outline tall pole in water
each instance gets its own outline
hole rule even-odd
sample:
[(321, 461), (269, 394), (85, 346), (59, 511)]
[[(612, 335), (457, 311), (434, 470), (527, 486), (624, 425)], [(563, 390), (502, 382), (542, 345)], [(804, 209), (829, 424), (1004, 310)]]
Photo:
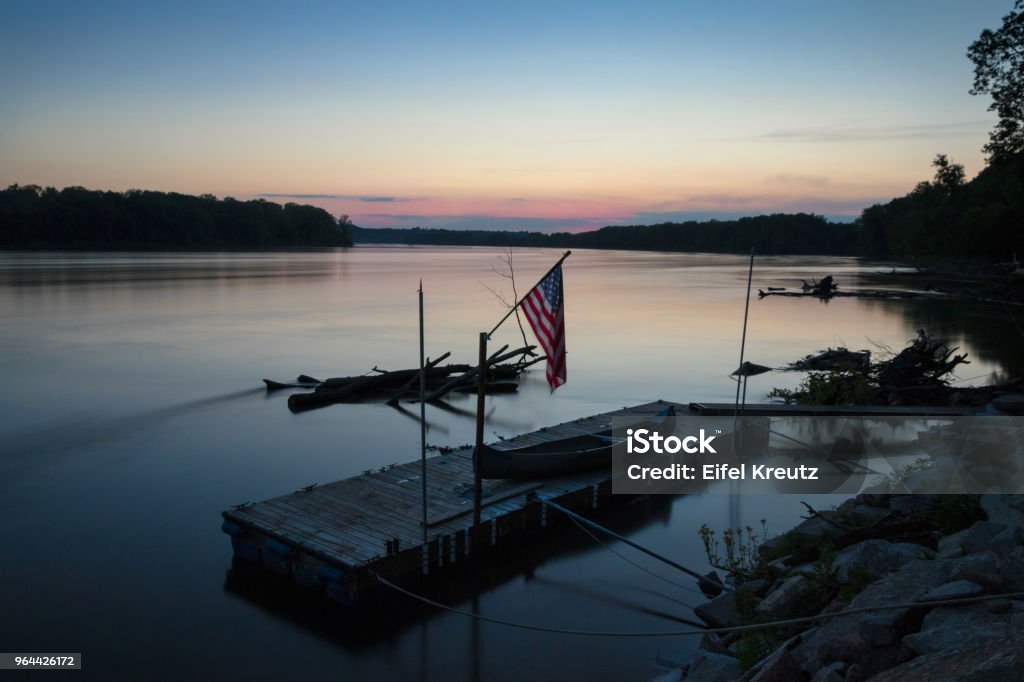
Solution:
[[(749, 310), (750, 293), (752, 281), (752, 273), (754, 257), (754, 249), (752, 245), (749, 262), (743, 326), (741, 340), (741, 346), (739, 370), (737, 381), (732, 445), (733, 453), (737, 454), (737, 445), (742, 446), (742, 427), (740, 423), (740, 415), (742, 408), (740, 401), (741, 382), (743, 385), (743, 400), (745, 404), (745, 372), (743, 367), (745, 352), (745, 342), (747, 333)], [(737, 490), (738, 482), (730, 480), (729, 513), (729, 523), (731, 527), (738, 527), (740, 523), (739, 496)]]
[(474, 489), (473, 526), (479, 526), (481, 519), (482, 482), (480, 466), (480, 456), (482, 449), (484, 437), (484, 418), (487, 363), (487, 345), (489, 334), (481, 331), (479, 338), (479, 352), (478, 381), (476, 415), (476, 444), (473, 457)]
[(420, 385), (419, 390), (421, 441), (421, 466), (423, 549), (423, 572), (427, 573), (429, 569), (429, 555), (427, 505), (427, 480), (425, 398), (426, 386), (424, 324), (424, 305), (422, 279), (420, 285), (418, 293), (419, 303), (419, 337)]
[[(750, 293), (752, 280), (752, 272), (754, 257), (754, 248), (752, 245), (750, 254), (744, 316), (741, 340), (741, 346), (739, 370), (739, 375), (737, 381), (734, 416), (738, 418), (740, 411), (740, 390), (744, 372), (743, 366), (745, 351), (745, 343), (748, 325)], [(734, 429), (736, 423), (734, 419)]]

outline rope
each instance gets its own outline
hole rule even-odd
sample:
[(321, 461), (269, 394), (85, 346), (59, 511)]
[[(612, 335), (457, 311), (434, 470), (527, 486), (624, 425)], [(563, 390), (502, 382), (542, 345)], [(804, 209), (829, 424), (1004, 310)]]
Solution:
[(371, 572), (379, 583), (415, 600), (434, 607), (481, 621), (525, 630), (558, 634), (603, 637), (674, 637), (749, 631), (788, 625), (802, 624), (862, 613), (911, 608), (949, 606), (974, 603), (999, 599), (1024, 599), (1024, 591), (999, 595), (987, 595), (965, 598), (894, 604), (871, 607), (859, 607), (838, 612), (798, 618), (786, 619), (754, 624), (728, 627), (691, 630), (640, 632), (622, 632), (567, 629), (527, 624), (481, 615), (446, 605), (400, 587), (376, 574)]
[[(569, 517), (572, 522), (592, 539), (629, 564), (654, 577), (678, 588), (703, 596), (703, 593), (692, 587), (674, 581), (632, 560), (609, 545), (572, 517)], [(691, 609), (694, 607), (688, 604), (683, 604)]]

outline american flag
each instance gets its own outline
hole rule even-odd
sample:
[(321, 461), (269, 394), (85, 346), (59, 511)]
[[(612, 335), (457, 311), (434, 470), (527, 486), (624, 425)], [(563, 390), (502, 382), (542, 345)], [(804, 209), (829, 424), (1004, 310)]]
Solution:
[(566, 382), (565, 340), (563, 288), (561, 264), (559, 264), (522, 300), (521, 304), (540, 345), (547, 354), (546, 377), (552, 391)]

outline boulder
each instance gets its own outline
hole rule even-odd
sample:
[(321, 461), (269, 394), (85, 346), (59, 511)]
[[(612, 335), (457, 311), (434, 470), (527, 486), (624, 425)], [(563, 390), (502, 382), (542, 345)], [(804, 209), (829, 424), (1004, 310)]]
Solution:
[(1003, 561), (994, 551), (987, 550), (963, 557), (957, 561), (951, 579), (956, 580), (964, 580), (976, 583), (991, 592), (1000, 592), (1006, 589), (1006, 568)]
[(863, 504), (853, 506), (849, 513), (860, 521), (860, 523), (866, 526), (874, 524), (889, 516), (892, 512), (887, 508)]
[(1018, 547), (1006, 554), (1000, 561), (999, 571), (1006, 589), (1011, 592), (1024, 592), (1024, 547)]
[(765, 618), (782, 618), (791, 616), (801, 611), (800, 606), (813, 591), (814, 587), (810, 580), (802, 575), (794, 575), (779, 582), (764, 598), (755, 608), (755, 613)]
[(743, 675), (743, 671), (737, 659), (730, 656), (705, 651), (698, 653), (690, 665), (689, 670), (685, 679), (694, 682), (734, 682)]
[(865, 572), (873, 578), (898, 568), (910, 561), (934, 556), (934, 552), (922, 546), (909, 543), (894, 543), (878, 539), (874, 539), (861, 542), (846, 548), (837, 554), (834, 564), (837, 577), (841, 583), (849, 583), (855, 574)]
[(1015, 527), (1024, 527), (1024, 495), (1008, 495), (986, 494), (981, 496), (980, 504), (988, 517), (989, 521)]
[(768, 657), (754, 676), (750, 678), (749, 682), (790, 682), (802, 678), (802, 671), (799, 665), (790, 653), (784, 648), (780, 648)]
[(965, 554), (970, 554), (984, 550), (993, 539), (1009, 528), (1007, 524), (988, 521), (978, 521), (964, 531), (960, 539), (960, 544), (961, 548)]
[(846, 663), (834, 663), (817, 670), (811, 677), (810, 682), (844, 682), (845, 679), (844, 672), (846, 668)]
[(917, 654), (928, 654), (979, 647), (990, 642), (1017, 636), (1019, 625), (1014, 625), (1024, 613), (1024, 606), (1018, 602), (1002, 613), (994, 612), (991, 603), (980, 602), (975, 604), (935, 608), (924, 617), (921, 632), (904, 637), (903, 643)]
[(972, 581), (962, 579), (946, 583), (929, 591), (920, 597), (918, 601), (924, 602), (963, 598), (975, 596), (985, 593), (985, 589), (980, 585)]
[(965, 553), (960, 543), (967, 533), (967, 529), (965, 529), (944, 537), (938, 540), (938, 558), (952, 558), (961, 556)]
[(871, 678), (872, 682), (906, 682), (910, 680), (940, 680), (952, 682), (1024, 682), (1024, 638), (1015, 637), (988, 643), (982, 646), (954, 651), (946, 651), (920, 656)]
[[(833, 618), (805, 635), (801, 643), (793, 650), (793, 654), (804, 670), (811, 673), (833, 662), (860, 663), (868, 676), (895, 665), (913, 654), (910, 650), (896, 643), (916, 626), (926, 609), (910, 607)], [(905, 564), (901, 570), (890, 573), (881, 580), (868, 586), (852, 600), (850, 609), (912, 602), (932, 589), (948, 581), (955, 565), (952, 559), (936, 560), (918, 559)]]
[(694, 613), (704, 621), (710, 628), (732, 627), (740, 624), (740, 618), (736, 601), (736, 593), (730, 590), (694, 608)]

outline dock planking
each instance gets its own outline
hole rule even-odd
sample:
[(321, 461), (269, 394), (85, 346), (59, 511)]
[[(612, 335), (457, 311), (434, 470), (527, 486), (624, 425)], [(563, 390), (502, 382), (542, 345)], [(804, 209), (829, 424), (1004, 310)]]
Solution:
[[(484, 480), (480, 525), (472, 524), (473, 490), (472, 448), (427, 458), (427, 514), (428, 546), (423, 545), (421, 485), (421, 462), (417, 459), (224, 512), (223, 530), (231, 536), (235, 554), (286, 575), (303, 586), (321, 590), (342, 603), (353, 603), (376, 585), (376, 574), (389, 580), (408, 583), (479, 554), (508, 539), (542, 528), (548, 519), (539, 500), (545, 498), (582, 514), (611, 502), (611, 471), (602, 470), (535, 481), (509, 480)], [(550, 426), (491, 445), (497, 449), (509, 449), (609, 430), (616, 417), (643, 422), (671, 405), (684, 420), (689, 410), (685, 404), (657, 401)]]

